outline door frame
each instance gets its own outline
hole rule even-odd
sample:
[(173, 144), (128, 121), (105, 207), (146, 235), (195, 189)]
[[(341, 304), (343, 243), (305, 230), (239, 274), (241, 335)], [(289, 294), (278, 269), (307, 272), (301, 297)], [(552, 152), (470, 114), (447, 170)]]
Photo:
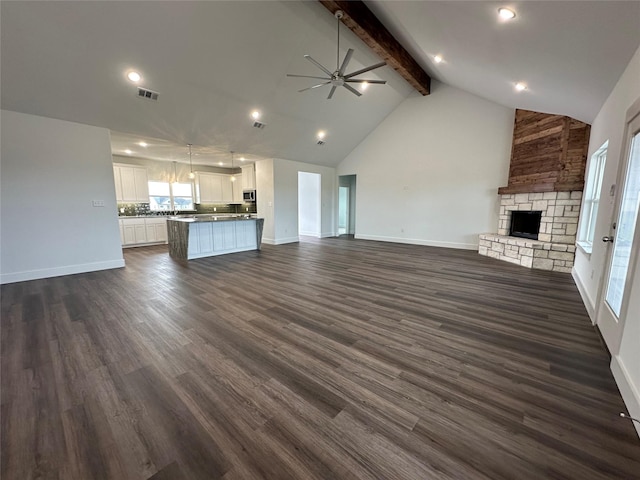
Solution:
[[(345, 232), (343, 233), (349, 235), (350, 231), (350, 221), (351, 187), (349, 186), (339, 186), (338, 189), (338, 220), (340, 215), (340, 190), (345, 188), (347, 193), (346, 198), (345, 213), (346, 219)], [(340, 236), (340, 226), (338, 223), (338, 233)]]
[[(635, 272), (635, 267), (640, 246), (640, 212), (637, 217), (628, 268), (619, 316), (617, 320), (606, 301), (606, 296), (614, 249), (612, 244), (607, 244), (604, 262), (604, 272), (596, 306), (596, 323), (603, 337), (611, 355), (615, 356), (619, 353), (627, 313), (631, 289)], [(613, 235), (615, 240), (615, 233), (614, 223), (618, 221), (626, 178), (631, 151), (631, 142), (635, 134), (640, 133), (640, 127), (632, 128), (632, 123), (640, 120), (640, 97), (629, 108), (625, 117), (623, 141), (621, 148), (621, 156), (616, 177), (616, 188), (614, 200), (614, 207), (610, 221), (609, 235)]]

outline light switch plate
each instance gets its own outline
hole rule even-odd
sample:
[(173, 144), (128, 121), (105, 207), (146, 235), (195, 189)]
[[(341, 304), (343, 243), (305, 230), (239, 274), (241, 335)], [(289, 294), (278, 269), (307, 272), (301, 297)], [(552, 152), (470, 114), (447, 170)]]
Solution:
[(93, 200), (92, 203), (93, 207), (104, 207), (105, 205), (104, 201), (100, 200)]

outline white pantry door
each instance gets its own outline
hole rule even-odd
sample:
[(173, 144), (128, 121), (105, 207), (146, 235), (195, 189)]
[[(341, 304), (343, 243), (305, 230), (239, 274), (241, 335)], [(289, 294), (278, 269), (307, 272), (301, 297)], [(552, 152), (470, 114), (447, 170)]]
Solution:
[(636, 102), (629, 112), (628, 121), (626, 125), (625, 142), (623, 153), (619, 168), (618, 183), (621, 187), (616, 195), (615, 222), (612, 226), (610, 235), (603, 237), (602, 241), (609, 245), (607, 253), (607, 269), (605, 275), (605, 283), (599, 303), (597, 323), (612, 355), (616, 355), (620, 347), (621, 336), (626, 318), (626, 312), (634, 274), (633, 267), (640, 248), (640, 175), (640, 102)]

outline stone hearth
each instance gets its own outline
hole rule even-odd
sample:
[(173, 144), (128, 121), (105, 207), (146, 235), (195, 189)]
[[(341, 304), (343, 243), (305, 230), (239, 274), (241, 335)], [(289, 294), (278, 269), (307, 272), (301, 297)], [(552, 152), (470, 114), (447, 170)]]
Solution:
[[(507, 194), (501, 196), (498, 233), (481, 234), (479, 241), (479, 254), (518, 264), (530, 268), (566, 272), (570, 272), (574, 261), (576, 236), (582, 196), (582, 191), (554, 192)], [(511, 211), (542, 211), (538, 241), (508, 236), (511, 219)]]

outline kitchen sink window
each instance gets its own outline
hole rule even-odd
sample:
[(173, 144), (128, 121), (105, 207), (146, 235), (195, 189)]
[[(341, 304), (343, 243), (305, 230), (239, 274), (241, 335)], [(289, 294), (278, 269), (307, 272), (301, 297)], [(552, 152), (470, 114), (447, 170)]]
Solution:
[(190, 210), (194, 209), (192, 183), (181, 183), (153, 182), (148, 182), (149, 187), (150, 205), (150, 210), (155, 211), (169, 211)]

